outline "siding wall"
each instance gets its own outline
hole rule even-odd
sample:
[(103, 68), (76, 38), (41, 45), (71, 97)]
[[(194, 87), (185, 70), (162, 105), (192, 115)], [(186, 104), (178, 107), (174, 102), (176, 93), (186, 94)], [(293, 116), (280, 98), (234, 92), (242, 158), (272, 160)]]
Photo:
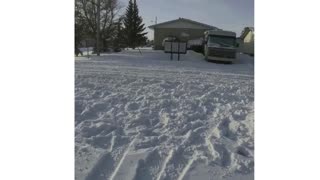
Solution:
[(254, 54), (254, 34), (250, 31), (246, 36), (243, 41), (243, 43), (241, 43), (241, 47), (240, 45), (241, 50), (240, 51), (244, 53), (250, 54)]
[[(210, 29), (197, 29), (179, 28), (155, 28), (154, 31), (154, 41), (155, 49), (157, 50), (161, 50), (163, 49), (162, 44), (163, 39), (169, 36), (175, 36), (185, 41), (192, 39), (196, 39), (204, 36), (204, 32)], [(188, 37), (181, 37), (181, 34), (184, 33), (191, 35)]]

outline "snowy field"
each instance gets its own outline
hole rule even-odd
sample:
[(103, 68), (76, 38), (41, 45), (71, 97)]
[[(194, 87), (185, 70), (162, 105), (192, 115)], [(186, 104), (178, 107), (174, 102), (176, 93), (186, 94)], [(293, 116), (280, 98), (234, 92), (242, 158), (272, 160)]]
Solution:
[(185, 55), (181, 55), (181, 61), (177, 61), (177, 55), (172, 62), (170, 56), (162, 51), (143, 49), (141, 54), (136, 50), (125, 51), (120, 53), (104, 54), (100, 57), (77, 57), (75, 61), (75, 172), (76, 180), (215, 180), (223, 179), (228, 180), (252, 180), (254, 169), (254, 104), (254, 66), (252, 57), (239, 54), (237, 61), (233, 64), (219, 64), (206, 62), (200, 54), (190, 51)]

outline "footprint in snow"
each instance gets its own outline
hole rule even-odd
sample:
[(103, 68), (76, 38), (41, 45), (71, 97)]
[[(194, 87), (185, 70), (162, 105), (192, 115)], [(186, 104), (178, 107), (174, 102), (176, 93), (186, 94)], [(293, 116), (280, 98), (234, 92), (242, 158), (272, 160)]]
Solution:
[(140, 105), (139, 104), (134, 102), (135, 103), (128, 103), (125, 108), (126, 108), (127, 111), (135, 111), (139, 109)]

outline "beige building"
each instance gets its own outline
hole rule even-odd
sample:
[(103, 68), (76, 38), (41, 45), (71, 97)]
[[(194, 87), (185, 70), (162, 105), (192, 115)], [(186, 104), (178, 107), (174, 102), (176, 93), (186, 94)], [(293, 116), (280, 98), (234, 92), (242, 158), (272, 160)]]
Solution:
[(179, 19), (174, 20), (157, 24), (155, 25), (149, 26), (149, 28), (154, 30), (154, 49), (158, 50), (162, 50), (163, 48), (163, 40), (168, 37), (172, 37), (173, 36), (179, 38), (179, 40), (184, 41), (192, 40), (202, 38), (204, 37), (204, 32), (208, 30), (219, 30), (218, 28), (205, 24), (188, 19), (183, 18), (179, 18)]
[(239, 51), (243, 53), (249, 54), (253, 56), (254, 54), (254, 28), (252, 27), (246, 27), (243, 31), (239, 39)]

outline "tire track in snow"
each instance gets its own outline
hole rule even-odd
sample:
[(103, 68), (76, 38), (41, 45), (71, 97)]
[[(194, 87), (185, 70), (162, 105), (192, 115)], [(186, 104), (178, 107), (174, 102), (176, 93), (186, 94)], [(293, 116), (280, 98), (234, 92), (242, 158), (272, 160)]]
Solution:
[(111, 143), (110, 147), (109, 152), (112, 152), (114, 145), (116, 135), (115, 137), (114, 133), (113, 131), (112, 136)]
[(210, 129), (208, 132), (209, 132), (209, 134), (205, 139), (206, 145), (208, 146), (208, 150), (209, 152), (212, 156), (213, 160), (214, 160), (219, 156), (215, 150), (213, 145), (211, 141), (211, 139), (214, 133), (214, 129), (217, 127), (217, 123), (215, 123), (215, 125), (211, 128)]
[(208, 147), (209, 153), (214, 157), (212, 158), (216, 158), (217, 155), (214, 149), (213, 144), (210, 142), (211, 136), (210, 134), (205, 140)]
[(164, 172), (167, 165), (167, 164), (172, 157), (173, 153), (173, 149), (171, 149), (168, 155), (164, 161), (164, 162), (158, 175), (157, 180), (160, 180), (163, 173)]
[[(112, 132), (112, 137), (110, 141), (110, 148), (108, 149), (101, 155), (100, 156), (97, 161), (93, 167), (89, 172), (86, 177), (85, 180), (103, 180), (108, 179), (108, 176), (114, 172), (113, 167), (114, 169), (114, 165), (116, 162), (114, 158), (111, 153), (112, 153), (114, 146), (116, 137), (114, 132)], [(128, 150), (128, 147), (125, 152), (124, 152), (125, 154)]]
[(116, 175), (120, 168), (125, 158), (130, 150), (131, 147), (134, 143), (136, 139), (136, 136), (130, 143), (123, 155), (117, 165), (115, 169), (112, 173), (109, 179), (112, 180), (113, 180), (113, 179)]
[[(190, 158), (187, 164), (177, 179), (178, 180), (183, 180), (184, 177), (190, 168), (193, 163), (196, 159), (195, 155), (193, 156), (192, 156), (191, 160)], [(194, 153), (197, 154), (197, 152)]]

